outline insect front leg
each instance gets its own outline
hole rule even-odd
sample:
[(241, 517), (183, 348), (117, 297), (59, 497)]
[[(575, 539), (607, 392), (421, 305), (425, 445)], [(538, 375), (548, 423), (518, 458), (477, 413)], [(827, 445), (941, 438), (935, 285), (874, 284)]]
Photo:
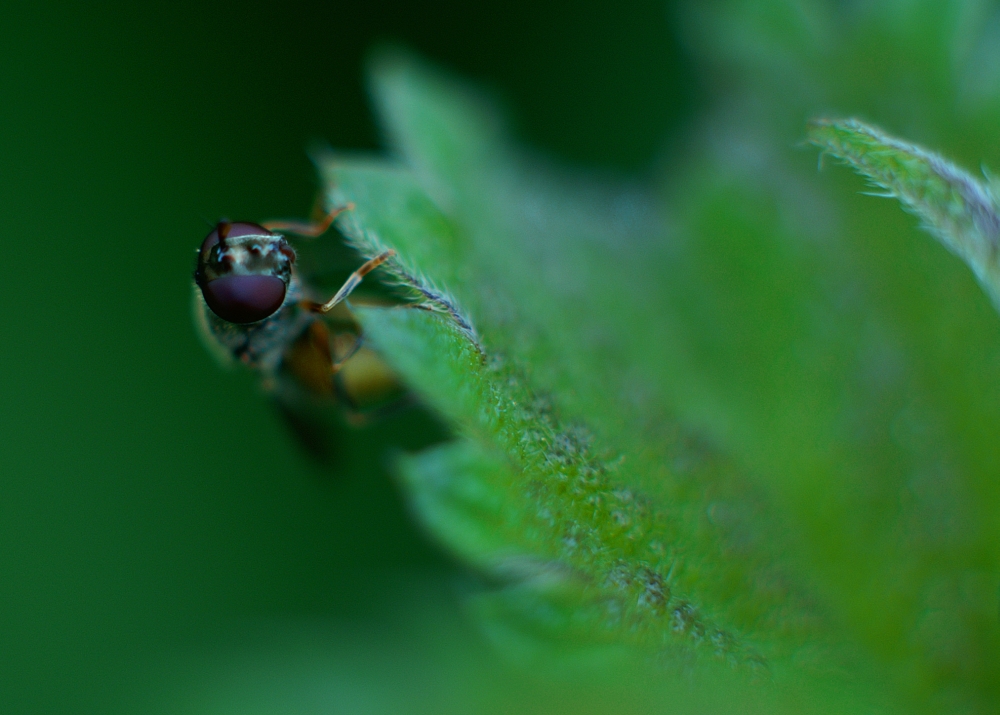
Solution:
[(351, 293), (362, 281), (367, 274), (396, 254), (394, 250), (390, 249), (369, 260), (351, 274), (345, 282), (332, 298), (324, 303), (308, 302), (307, 307), (314, 312), (327, 313), (348, 297)]
[(354, 204), (349, 202), (347, 205), (333, 209), (325, 217), (318, 221), (280, 220), (269, 221), (260, 224), (269, 231), (285, 231), (306, 237), (315, 238), (325, 233), (339, 215), (348, 210), (353, 210)]

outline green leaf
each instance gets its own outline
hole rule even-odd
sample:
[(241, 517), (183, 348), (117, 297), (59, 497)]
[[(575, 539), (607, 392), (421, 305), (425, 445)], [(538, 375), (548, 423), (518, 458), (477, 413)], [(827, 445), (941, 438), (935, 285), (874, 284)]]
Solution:
[(402, 460), (402, 473), (422, 521), (457, 553), (499, 579), (519, 583), (524, 598), (537, 599), (544, 594), (550, 615), (565, 642), (570, 632), (588, 635), (583, 640), (629, 644), (662, 653), (702, 650), (735, 662), (762, 663), (749, 640), (698, 607), (695, 597), (682, 591), (685, 568), (679, 549), (667, 541), (673, 529), (664, 509), (610, 477), (613, 468), (594, 454), (582, 429), (561, 430), (546, 407), (538, 404), (517, 375), (500, 360), (483, 361), (478, 349), (448, 317), (410, 309), (363, 309), (359, 313), (371, 338), (415, 388), (466, 437), (459, 443)]
[(849, 165), (885, 192), (877, 195), (897, 198), (904, 207), (921, 218), (924, 227), (967, 263), (1000, 310), (1000, 207), (991, 189), (942, 157), (918, 146), (892, 137), (878, 129), (854, 119), (837, 120), (817, 119), (810, 125), (809, 140), (822, 150)]
[[(470, 597), (470, 609), (495, 641), (533, 663), (601, 662), (627, 654), (715, 676), (732, 652), (740, 679), (766, 665), (767, 678), (781, 685), (824, 682), (830, 669), (848, 711), (869, 710), (875, 691), (910, 712), (993, 711), (997, 700), (996, 545), (1000, 536), (998, 321), (971, 276), (934, 241), (914, 241), (912, 228), (893, 206), (857, 197), (847, 172), (817, 174), (808, 153), (793, 150), (807, 117), (834, 109), (881, 118), (966, 161), (996, 158), (1000, 96), (982, 62), (997, 46), (983, 5), (919, 0), (861, 6), (804, 0), (724, 0), (692, 9), (692, 48), (719, 79), (714, 114), (684, 141), (688, 154), (655, 186), (562, 168), (513, 145), (483, 95), (402, 55), (382, 55), (374, 65), (372, 93), (398, 162), (329, 156), (320, 161), (331, 202), (358, 204), (341, 225), (367, 256), (392, 246), (400, 257), (387, 268), (405, 296), (426, 311), (363, 312), (367, 333), (411, 385), (452, 424), (458, 442), (399, 461), (401, 478), (418, 518), (451, 550), (483, 573), (492, 586)], [(856, 126), (828, 124), (824, 139), (898, 197), (973, 267), (991, 293), (990, 190), (931, 154)], [(734, 641), (720, 660), (698, 628), (685, 628), (683, 602)], [(642, 567), (670, 588), (665, 614), (647, 608)], [(631, 494), (629, 510), (582, 509), (594, 495), (606, 506), (614, 492)], [(837, 699), (808, 687), (801, 709)], [(588, 468), (601, 475), (590, 491), (571, 488)]]
[[(473, 610), (497, 640), (522, 653), (544, 653), (548, 663), (625, 653), (668, 664), (723, 663), (750, 678), (776, 678), (786, 685), (848, 660), (837, 635), (789, 555), (792, 541), (780, 512), (738, 466), (674, 416), (677, 393), (690, 388), (674, 365), (694, 365), (678, 335), (670, 292), (659, 289), (676, 254), (656, 197), (642, 186), (568, 173), (510, 147), (480, 96), (398, 55), (377, 62), (374, 83), (387, 126), (406, 164), (325, 153), (317, 158), (332, 205), (356, 204), (339, 227), (365, 256), (393, 247), (399, 255), (384, 265), (385, 275), (418, 308), (359, 310), (367, 335), (413, 388), (455, 428), (459, 442), (400, 460), (400, 473), (418, 518), (450, 549), (503, 586), (475, 597)], [(866, 685), (846, 689), (853, 699)]]
[(996, 127), (1000, 124), (996, 8), (989, 3), (922, 0), (862, 4), (788, 0), (690, 3), (688, 16), (702, 20), (694, 46), (716, 95), (709, 127), (687, 141), (703, 143), (670, 179), (672, 205), (686, 218), (679, 260), (666, 283), (673, 287), (684, 342), (699, 346), (700, 362), (679, 376), (712, 397), (711, 411), (697, 394), (681, 403), (683, 416), (707, 414), (700, 424), (730, 453), (744, 459), (789, 520), (819, 594), (838, 618), (842, 634), (873, 655), (887, 686), (913, 712), (994, 711), (1000, 698), (998, 662), (987, 655), (998, 649), (997, 590), (1000, 445), (994, 435), (1000, 416), (997, 350), (1000, 322), (970, 270), (935, 241), (922, 240), (896, 205), (856, 195), (859, 181), (845, 172), (817, 172), (811, 153), (797, 150), (808, 117), (836, 114), (874, 117), (970, 166), (999, 161)]

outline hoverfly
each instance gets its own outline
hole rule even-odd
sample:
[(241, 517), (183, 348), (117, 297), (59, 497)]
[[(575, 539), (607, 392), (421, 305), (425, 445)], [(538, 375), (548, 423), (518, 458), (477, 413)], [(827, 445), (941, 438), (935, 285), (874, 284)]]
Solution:
[(363, 423), (366, 418), (365, 408), (398, 397), (403, 390), (386, 364), (363, 343), (361, 329), (344, 302), (366, 275), (394, 255), (392, 249), (372, 258), (351, 274), (337, 292), (324, 302), (296, 270), (296, 252), (279, 230), (311, 238), (324, 234), (338, 215), (352, 206), (336, 209), (317, 222), (275, 221), (261, 223), (221, 220), (204, 239), (198, 252), (194, 280), (195, 318), (209, 348), (224, 363), (238, 362), (260, 374), (262, 385), (310, 451), (322, 458), (321, 439), (304, 415), (319, 404), (338, 404), (349, 423)]

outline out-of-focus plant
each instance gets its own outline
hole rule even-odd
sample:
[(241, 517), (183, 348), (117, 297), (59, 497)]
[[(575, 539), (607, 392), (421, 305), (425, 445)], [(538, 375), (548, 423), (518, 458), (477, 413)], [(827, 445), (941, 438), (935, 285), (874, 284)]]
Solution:
[[(1000, 322), (967, 270), (940, 246), (915, 236), (914, 222), (891, 205), (857, 196), (858, 181), (844, 172), (815, 172), (815, 155), (801, 149), (806, 118), (832, 112), (863, 115), (961, 157), (996, 159), (1000, 106), (1000, 13), (983, 3), (910, 0), (871, 4), (784, 0), (700, 4), (684, 17), (687, 34), (715, 92), (714, 107), (657, 185), (625, 184), (562, 170), (513, 146), (491, 106), (471, 90), (404, 56), (384, 54), (372, 65), (372, 91), (397, 161), (325, 154), (317, 158), (331, 205), (356, 204), (340, 227), (363, 255), (396, 248), (388, 275), (418, 309), (361, 309), (366, 334), (416, 391), (454, 427), (454, 442), (398, 459), (399, 477), (417, 517), (444, 545), (492, 581), (469, 600), (474, 615), (503, 650), (540, 668), (604, 669), (637, 659), (665, 678), (688, 678), (702, 690), (721, 677), (734, 698), (763, 693), (770, 711), (991, 712), (1000, 700), (997, 549), (1000, 515)], [(898, 196), (995, 290), (995, 234), (990, 190), (935, 157), (851, 122), (814, 125), (812, 138)]]
[(877, 196), (899, 199), (904, 206), (923, 220), (923, 226), (969, 265), (996, 305), (1000, 307), (1000, 209), (997, 202), (995, 182), (986, 185), (941, 157), (922, 148), (889, 136), (877, 129), (854, 119), (840, 120), (818, 119), (813, 122), (809, 135), (811, 141), (825, 152), (852, 166), (876, 187), (885, 191)]

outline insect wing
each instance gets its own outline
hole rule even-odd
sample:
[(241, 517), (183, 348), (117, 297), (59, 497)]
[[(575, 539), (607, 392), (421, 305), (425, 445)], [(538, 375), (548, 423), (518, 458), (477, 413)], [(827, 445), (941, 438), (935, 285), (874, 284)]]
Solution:
[(271, 401), (276, 411), (296, 442), (316, 462), (325, 466), (332, 464), (338, 453), (338, 437), (341, 431), (340, 427), (330, 418), (329, 409), (324, 410), (321, 406), (286, 393), (274, 392), (271, 396)]

